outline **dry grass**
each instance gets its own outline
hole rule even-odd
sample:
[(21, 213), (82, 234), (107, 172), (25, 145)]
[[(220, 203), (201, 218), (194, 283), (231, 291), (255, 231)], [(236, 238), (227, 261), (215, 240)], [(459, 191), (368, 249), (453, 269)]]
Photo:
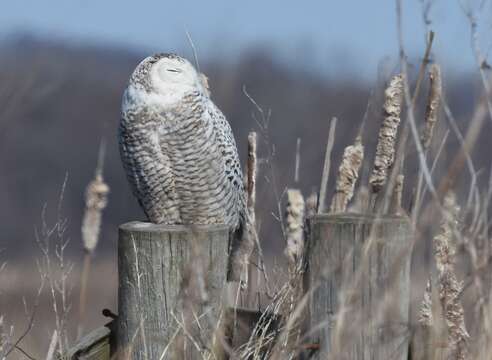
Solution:
[[(360, 212), (381, 217), (388, 215), (411, 216), (413, 236), (411, 243), (392, 259), (390, 272), (398, 273), (410, 255), (409, 249), (432, 246), (434, 255), (427, 264), (423, 259), (415, 259), (416, 265), (427, 268), (423, 277), (412, 276), (412, 307), (414, 316), (405, 327), (404, 339), (412, 338), (412, 359), (426, 360), (443, 359), (488, 359), (492, 350), (491, 285), (490, 277), (492, 248), (489, 230), (489, 208), (492, 195), (492, 172), (486, 186), (478, 182), (479, 175), (473, 162), (473, 150), (487, 118), (492, 118), (491, 90), (487, 63), (477, 39), (477, 10), (466, 1), (463, 8), (472, 33), (471, 47), (476, 59), (483, 86), (483, 98), (479, 101), (463, 134), (445, 97), (444, 77), (438, 64), (431, 65), (426, 78), (427, 63), (431, 55), (432, 32), (418, 73), (409, 72), (403, 41), (401, 21), (401, 0), (397, 0), (398, 29), (400, 52), (400, 73), (389, 79), (381, 115), (380, 131), (373, 161), (364, 157), (363, 133), (354, 144), (345, 147), (330, 207), (332, 213)], [(250, 247), (243, 265), (249, 264), (245, 302), (250, 308), (260, 297), (267, 300), (245, 343), (231, 345), (224, 337), (222, 319), (206, 319), (210, 324), (220, 322), (213, 339), (206, 339), (193, 324), (196, 319), (195, 308), (208, 302), (199, 247), (192, 246), (194, 263), (187, 268), (183, 279), (181, 311), (175, 315), (178, 326), (175, 343), (169, 345), (169, 353), (178, 358), (186, 358), (181, 351), (185, 343), (198, 349), (205, 360), (228, 356), (240, 359), (290, 359), (315, 356), (320, 345), (314, 341), (318, 328), (306, 328), (307, 309), (312, 295), (320, 285), (340, 270), (327, 263), (318, 280), (307, 289), (303, 280), (306, 269), (306, 238), (312, 230), (306, 219), (325, 212), (333, 147), (337, 146), (335, 136), (336, 118), (330, 125), (319, 197), (312, 193), (305, 202), (299, 190), (278, 190), (274, 163), (276, 150), (269, 137), (269, 112), (264, 112), (246, 91), (256, 111), (259, 136), (265, 145), (265, 155), (257, 151), (257, 133), (250, 133), (247, 178)], [(20, 357), (51, 359), (64, 356), (82, 331), (81, 325), (92, 328), (106, 321), (96, 314), (104, 307), (115, 308), (116, 282), (115, 262), (95, 262), (91, 277), (88, 270), (98, 239), (108, 188), (99, 171), (96, 176), (87, 189), (86, 212), (82, 228), (82, 238), (87, 255), (81, 272), (80, 262), (66, 256), (70, 241), (65, 236), (67, 220), (63, 218), (60, 205), (56, 221), (49, 225), (43, 217), (36, 239), (41, 255), (36, 266), (0, 266), (0, 285), (3, 309), (26, 315), (21, 319), (11, 317), (9, 313), (0, 314), (0, 360), (14, 353)], [(362, 247), (359, 264), (348, 264), (349, 256), (340, 262), (355, 269), (352, 274), (342, 276), (338, 312), (319, 320), (319, 328), (332, 327), (333, 358), (343, 358), (344, 350), (361, 334), (386, 325), (385, 318), (395, 301), (390, 292), (378, 294), (380, 300), (369, 315), (355, 312), (359, 290), (369, 278), (364, 274), (371, 247), (379, 241), (370, 228), (367, 243)], [(260, 243), (270, 240), (258, 238), (256, 184), (261, 160), (266, 164), (267, 178), (278, 205), (274, 213), (285, 240), (285, 259), (288, 267), (275, 270), (284, 274), (283, 280), (269, 279)], [(455, 154), (448, 154), (447, 169), (442, 177), (435, 170), (443, 158), (449, 133), (457, 139), (461, 149)], [(294, 182), (298, 184), (300, 177), (300, 138), (296, 147)], [(405, 159), (417, 155), (419, 169), (414, 175), (405, 166)], [(467, 170), (469, 188), (464, 191), (456, 185), (463, 169)], [(370, 177), (356, 188), (365, 161), (372, 170)], [(418, 96), (425, 84), (429, 87), (424, 109), (419, 109)], [(423, 1), (423, 18), (429, 22), (430, 1)], [(73, 308), (73, 292), (81, 291), (78, 309)], [(441, 115), (441, 105), (448, 123), (438, 122)], [(440, 126), (446, 135), (442, 139), (436, 138)], [(142, 333), (144, 346), (152, 346)], [(219, 356), (217, 350), (220, 346), (225, 354)], [(22, 296), (31, 300), (20, 303)], [(413, 145), (407, 146), (408, 135)], [(251, 263), (248, 257), (255, 250)], [(402, 122), (403, 134), (398, 133)], [(62, 204), (64, 184), (60, 198)]]

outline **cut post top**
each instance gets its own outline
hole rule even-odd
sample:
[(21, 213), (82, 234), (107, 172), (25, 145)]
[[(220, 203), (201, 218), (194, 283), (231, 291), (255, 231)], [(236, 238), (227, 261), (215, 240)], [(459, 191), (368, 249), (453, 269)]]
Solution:
[(171, 232), (176, 233), (210, 232), (219, 232), (228, 231), (230, 227), (225, 224), (208, 224), (204, 225), (202, 224), (178, 225), (158, 224), (147, 222), (136, 221), (132, 221), (123, 224), (118, 227), (122, 231), (134, 232), (157, 233)]
[(408, 223), (408, 217), (404, 216), (394, 215), (376, 215), (372, 214), (350, 213), (324, 213), (320, 214), (316, 214), (309, 218), (309, 222), (324, 223), (370, 223), (379, 222), (377, 223), (397, 222)]

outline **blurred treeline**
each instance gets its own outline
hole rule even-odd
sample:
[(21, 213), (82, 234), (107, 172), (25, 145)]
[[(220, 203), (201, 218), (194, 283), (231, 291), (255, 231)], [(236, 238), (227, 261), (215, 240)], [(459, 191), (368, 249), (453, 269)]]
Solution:
[[(66, 173), (68, 181), (61, 209), (62, 216), (68, 219), (68, 235), (72, 240), (72, 250), (80, 249), (80, 225), (84, 202), (85, 187), (93, 176), (100, 142), (103, 137), (107, 143), (104, 176), (111, 189), (108, 207), (105, 211), (99, 253), (115, 251), (118, 224), (144, 217), (131, 193), (120, 164), (116, 137), (120, 113), (120, 100), (128, 78), (136, 65), (148, 54), (108, 48), (50, 42), (26, 37), (4, 42), (0, 47), (0, 248), (6, 248), (5, 257), (33, 256), (35, 227), (41, 225), (41, 214), (45, 206), (47, 221), (53, 221), (58, 210), (59, 193)], [(271, 157), (264, 141), (260, 141), (261, 167), (259, 176), (258, 215), (262, 241), (267, 251), (280, 248), (278, 226), (272, 212), (277, 213), (274, 185), (280, 195), (285, 187), (300, 187), (306, 195), (319, 186), (330, 117), (339, 118), (332, 164), (332, 175), (337, 168), (344, 147), (352, 142), (359, 130), (362, 120), (366, 116), (363, 138), (368, 157), (372, 157), (380, 121), (382, 94), (385, 82), (391, 73), (397, 71), (396, 62), (381, 62), (378, 77), (371, 82), (349, 77), (350, 71), (345, 71), (342, 77), (324, 76), (302, 66), (289, 66), (276, 58), (275, 53), (266, 47), (245, 50), (238, 60), (210, 59), (200, 64), (201, 70), (208, 76), (213, 98), (231, 122), (243, 161), (245, 156), (247, 133), (259, 129), (254, 117), (261, 117), (242, 89), (247, 91), (270, 117), (269, 128)], [(461, 128), (465, 129), (480, 95), (480, 84), (474, 74), (454, 74), (446, 71), (443, 76), (446, 98)], [(485, 128), (475, 152), (476, 167), (488, 169), (478, 179), (482, 182), (488, 180), (489, 152), (489, 129)], [(294, 183), (295, 154), (297, 137), (301, 139), (301, 156), (299, 184)], [(457, 147), (456, 137), (450, 133), (447, 149), (443, 154), (443, 169)], [(417, 114), (421, 116), (427, 89), (424, 85)], [(437, 133), (436, 148), (447, 127), (446, 123)], [(420, 59), (411, 61), (415, 78)], [(405, 163), (409, 169), (415, 168), (415, 156)], [(273, 178), (267, 162), (272, 160), (276, 174)], [(468, 178), (463, 174), (463, 187)], [(447, 120), (441, 115), (441, 124)]]

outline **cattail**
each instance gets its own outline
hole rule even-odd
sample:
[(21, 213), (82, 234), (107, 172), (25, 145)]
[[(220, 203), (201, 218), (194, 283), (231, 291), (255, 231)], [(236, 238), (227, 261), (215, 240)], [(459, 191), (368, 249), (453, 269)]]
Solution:
[(287, 246), (285, 251), (289, 261), (289, 268), (292, 272), (296, 272), (301, 268), (304, 249), (304, 223), (305, 205), (303, 197), (299, 190), (289, 189), (287, 192), (286, 226)]
[(434, 315), (433, 311), (434, 309), (431, 278), (429, 278), (426, 287), (421, 305), (418, 316), (418, 320), (412, 340), (412, 359), (417, 360), (430, 360), (435, 359), (436, 351)]
[(439, 292), (439, 298), (443, 311), (448, 333), (448, 350), (453, 358), (458, 359), (468, 359), (467, 343), (469, 336), (465, 326), (463, 306), (460, 301), (460, 295), (463, 288), (463, 283), (458, 280), (454, 271), (455, 245), (453, 240), (453, 236), (457, 228), (459, 208), (456, 204), (455, 194), (449, 192), (444, 200), (443, 220), (442, 218), (440, 233), (434, 237), (434, 255), (438, 272)]
[[(297, 347), (300, 336), (300, 318), (299, 314), (294, 314), (304, 293), (303, 288), (302, 276), (303, 272), (304, 242), (304, 238), (305, 204), (304, 199), (300, 191), (295, 189), (288, 189), (287, 194), (286, 221), (286, 231), (287, 245), (285, 252), (288, 259), (288, 264), (289, 280), (284, 289), (283, 295), (277, 300), (281, 315), (285, 322), (285, 326), (281, 333), (278, 343), (274, 348), (272, 359), (280, 359), (289, 358), (289, 354)], [(283, 294), (281, 289), (279, 294)]]
[(352, 198), (354, 193), (354, 187), (359, 175), (359, 171), (364, 157), (364, 149), (360, 136), (358, 136), (354, 144), (345, 148), (336, 183), (336, 189), (332, 201), (330, 209), (332, 213), (346, 212), (347, 205)]
[(82, 237), (84, 249), (89, 253), (93, 253), (96, 247), (98, 242), (102, 216), (102, 210), (107, 206), (107, 196), (109, 192), (109, 187), (103, 180), (102, 174), (98, 173), (95, 177), (88, 185), (85, 198), (86, 206), (82, 224)]
[(421, 140), (424, 150), (424, 151), (428, 149), (430, 145), (434, 129), (438, 119), (438, 112), (441, 99), (442, 91), (441, 77), (440, 68), (438, 64), (433, 64), (430, 68), (430, 86), (427, 106), (425, 116), (425, 125), (422, 133)]
[(389, 169), (393, 166), (395, 154), (395, 146), (402, 107), (403, 95), (403, 75), (396, 75), (391, 80), (389, 85), (385, 91), (384, 119), (379, 132), (373, 171), (370, 177), (369, 182), (371, 189), (371, 193), (378, 194), (386, 182)]
[[(249, 218), (250, 227), (246, 244), (241, 244), (247, 248), (244, 250), (246, 258), (245, 262), (254, 261), (260, 265), (256, 268), (257, 270), (255, 275), (252, 266), (248, 266), (247, 287), (249, 290), (247, 293), (247, 304), (252, 305), (255, 299), (255, 294), (258, 293), (252, 290), (259, 287), (261, 276), (261, 272), (263, 268), (263, 261), (258, 244), (255, 244), (257, 239), (256, 226), (256, 216), (255, 212), (256, 200), (257, 159), (257, 136), (256, 132), (250, 132), (248, 136), (248, 150), (246, 182), (247, 198), (247, 211)], [(255, 249), (255, 245), (258, 246), (255, 260), (253, 250)]]
[(432, 294), (431, 279), (428, 279), (425, 290), (419, 313), (418, 322), (421, 326), (429, 327), (433, 325), (432, 301)]
[(250, 132), (248, 136), (248, 150), (247, 173), (247, 207), (250, 221), (254, 227), (255, 225), (255, 215), (256, 193), (257, 164), (257, 136), (256, 132)]
[(83, 321), (85, 318), (85, 312), (87, 300), (87, 295), (88, 281), (91, 264), (91, 258), (99, 239), (102, 217), (102, 211), (107, 205), (107, 197), (110, 190), (109, 186), (104, 182), (103, 175), (103, 167), (105, 151), (105, 144), (103, 140), (100, 146), (98, 160), (95, 173), (95, 178), (91, 181), (87, 187), (85, 195), (85, 210), (82, 222), (81, 232), (83, 245), (85, 252), (81, 277), (81, 281), (79, 299), (79, 320), (77, 337), (80, 338), (83, 331)]

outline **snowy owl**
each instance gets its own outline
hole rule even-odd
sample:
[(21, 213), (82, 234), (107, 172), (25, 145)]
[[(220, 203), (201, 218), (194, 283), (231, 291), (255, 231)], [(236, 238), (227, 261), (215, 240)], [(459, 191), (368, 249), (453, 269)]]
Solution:
[(236, 143), (230, 126), (223, 114), (210, 99), (206, 79), (203, 74), (197, 72), (190, 62), (174, 54), (156, 54), (145, 59), (138, 65), (131, 76), (122, 100), (122, 115), (119, 130), (119, 140), (121, 159), (133, 192), (148, 218), (151, 222), (161, 224), (225, 224), (230, 226), (235, 238), (241, 241), (246, 219), (245, 193)]

